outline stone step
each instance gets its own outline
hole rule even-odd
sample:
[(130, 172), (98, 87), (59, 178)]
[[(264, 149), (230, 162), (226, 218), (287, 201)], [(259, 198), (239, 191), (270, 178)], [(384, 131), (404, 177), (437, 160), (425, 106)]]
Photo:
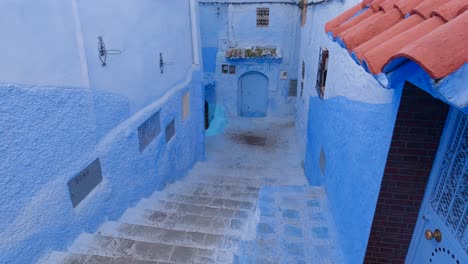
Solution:
[(183, 202), (177, 202), (169, 201), (161, 199), (143, 199), (138, 203), (138, 208), (139, 208), (170, 213), (188, 214), (205, 216), (210, 217), (232, 218), (239, 219), (246, 219), (253, 213), (249, 210), (235, 209), (229, 209), (216, 207), (195, 205), (189, 201)]
[(173, 230), (193, 232), (200, 232), (209, 234), (226, 235), (230, 235), (238, 238), (242, 234), (242, 230), (246, 225), (247, 221), (243, 219), (234, 219), (215, 217), (211, 217), (187, 214), (183, 215), (175, 213), (168, 213), (164, 212), (131, 208), (126, 211), (119, 222), (133, 224), (156, 227)]
[[(190, 175), (185, 178), (184, 181), (189, 182), (194, 182), (212, 184), (231, 185), (243, 187), (246, 186), (259, 188), (266, 185), (279, 185), (283, 183), (279, 180), (283, 177), (265, 177), (245, 178), (241, 176), (235, 175), (225, 175), (221, 176), (218, 174), (208, 174), (203, 171), (203, 176), (197, 175)], [(289, 175), (288, 173), (284, 175)]]
[(233, 258), (232, 252), (217, 251), (192, 247), (178, 246), (160, 243), (152, 243), (122, 238), (112, 237), (100, 235), (83, 234), (70, 248), (70, 252), (77, 254), (93, 255), (111, 258), (124, 258), (133, 260), (165, 262), (172, 263), (231, 263)]
[[(271, 178), (246, 177), (238, 174), (234, 174), (231, 172), (225, 172), (225, 170), (219, 170), (223, 173), (220, 173), (215, 171), (211, 172), (204, 169), (194, 169), (185, 177), (184, 181), (197, 182), (212, 184), (226, 184), (240, 186), (244, 186), (257, 187), (261, 186), (264, 181), (275, 181)], [(248, 172), (243, 174), (248, 175)]]
[(169, 264), (169, 262), (148, 261), (128, 258), (118, 257), (112, 257), (93, 255), (77, 254), (62, 252), (54, 252), (38, 263), (39, 264)]
[(162, 243), (177, 246), (195, 247), (203, 249), (231, 251), (233, 252), (237, 250), (239, 239), (228, 235), (220, 235), (198, 232), (194, 232), (174, 230), (156, 227), (131, 224), (116, 222), (107, 222), (99, 228), (97, 234), (112, 237), (117, 237), (152, 243)]
[(193, 205), (213, 207), (218, 208), (222, 208), (234, 210), (244, 210), (251, 211), (255, 209), (256, 205), (256, 199), (253, 201), (245, 201), (233, 199), (214, 198), (207, 196), (201, 196), (189, 195), (174, 193), (159, 192), (154, 194), (150, 199), (157, 200), (162, 200), (175, 202), (180, 203), (185, 203)]
[(257, 199), (260, 188), (254, 187), (234, 185), (224, 184), (217, 184), (200, 182), (182, 181), (167, 187), (163, 192), (173, 193), (183, 193), (187, 195), (201, 196), (217, 198), (221, 198), (241, 200), (250, 201)]

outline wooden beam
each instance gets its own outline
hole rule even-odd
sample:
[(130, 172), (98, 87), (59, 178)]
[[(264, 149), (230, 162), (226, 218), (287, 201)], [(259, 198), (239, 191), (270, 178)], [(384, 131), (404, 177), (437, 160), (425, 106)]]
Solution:
[(303, 27), (306, 23), (307, 19), (307, 13), (308, 9), (307, 4), (308, 4), (308, 0), (302, 0), (302, 8), (301, 6), (302, 10), (301, 15), (302, 21), (302, 25)]

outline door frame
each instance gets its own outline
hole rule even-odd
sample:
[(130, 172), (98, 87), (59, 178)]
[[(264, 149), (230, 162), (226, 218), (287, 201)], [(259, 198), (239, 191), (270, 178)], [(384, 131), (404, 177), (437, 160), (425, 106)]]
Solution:
[(424, 228), (425, 224), (423, 219), (425, 218), (424, 214), (427, 206), (430, 206), (430, 200), (432, 192), (440, 177), (438, 174), (439, 171), (444, 158), (445, 151), (446, 151), (451, 139), (451, 135), (453, 134), (453, 130), (457, 128), (455, 123), (457, 119), (458, 110), (451, 107), (450, 108), (445, 125), (441, 138), (440, 142), (429, 178), (419, 212), (415, 228), (414, 229), (406, 258), (405, 263), (408, 263), (415, 258), (415, 254), (417, 254), (417, 248), (421, 239), (424, 239), (420, 236), (424, 235)]
[(239, 76), (238, 81), (237, 95), (238, 99), (237, 101), (238, 109), (238, 116), (242, 117), (242, 97), (243, 99), (242, 92), (242, 80), (246, 75), (253, 74), (257, 74), (263, 76), (267, 81), (266, 89), (267, 99), (266, 97), (267, 103), (267, 107), (265, 115), (267, 116), (268, 114), (268, 110), (269, 92), (269, 88), (270, 80), (268, 77), (268, 76), (261, 72), (257, 71), (248, 71)]

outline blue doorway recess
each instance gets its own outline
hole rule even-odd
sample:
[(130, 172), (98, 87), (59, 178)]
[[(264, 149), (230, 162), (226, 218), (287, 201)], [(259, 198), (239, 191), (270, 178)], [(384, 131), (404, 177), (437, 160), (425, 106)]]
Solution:
[(239, 100), (239, 112), (240, 116), (245, 117), (264, 117), (267, 115), (268, 103), (268, 78), (264, 74), (257, 72), (249, 72), (244, 74), (240, 77), (238, 82), (239, 88), (238, 96)]

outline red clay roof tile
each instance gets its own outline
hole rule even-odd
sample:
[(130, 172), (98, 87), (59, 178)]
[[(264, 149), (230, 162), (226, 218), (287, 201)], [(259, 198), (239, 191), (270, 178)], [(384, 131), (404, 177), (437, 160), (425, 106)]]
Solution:
[(420, 15), (414, 15), (401, 21), (389, 29), (383, 32), (377, 36), (359, 46), (355, 49), (353, 51), (358, 58), (361, 58), (365, 55), (363, 54), (373, 48), (378, 46), (397, 35), (411, 28), (424, 21), (425, 21)]
[(468, 11), (468, 0), (363, 0), (361, 4), (361, 10), (370, 5), (370, 8), (360, 13), (357, 6), (327, 24), (326, 31), (332, 33), (335, 37), (339, 37), (340, 41), (352, 54), (355, 59), (362, 62), (366, 70), (374, 74), (381, 73), (385, 65), (389, 65), (385, 70), (390, 70), (390, 61), (392, 66), (406, 59), (412, 60), (419, 64), (433, 78), (443, 78), (468, 62), (468, 50), (465, 46), (468, 42)]
[(391, 61), (400, 57), (404, 57), (416, 62), (434, 79), (440, 79), (455, 71), (468, 61), (468, 50), (467, 46), (468, 42), (468, 11), (453, 19), (450, 23), (446, 23), (430, 33), (407, 46), (391, 57)]
[(462, 14), (464, 12), (468, 10), (468, 5), (465, 6), (457, 12), (457, 16)]
[[(398, 2), (398, 0), (388, 0), (384, 1), (381, 5), (380, 3), (380, 10), (383, 10), (384, 12), (388, 12), (392, 9), (393, 9), (396, 2)], [(403, 14), (404, 16), (404, 13)]]
[(362, 22), (355, 26), (350, 28), (344, 32), (337, 36), (346, 44), (347, 49), (351, 50), (374, 37), (397, 23), (404, 18), (402, 16), (398, 9), (393, 8), (392, 10), (386, 13), (382, 11), (376, 13)]
[(371, 8), (376, 12), (380, 11), (380, 4), (384, 2), (386, 0), (375, 0), (370, 3), (370, 8)]
[(334, 19), (330, 21), (325, 24), (325, 28), (326, 32), (328, 32), (332, 30), (334, 28), (342, 24), (348, 20), (358, 12), (362, 9), (362, 8), (361, 4), (358, 4), (353, 7), (349, 9)]
[(433, 17), (417, 25), (390, 39), (378, 46), (365, 53), (362, 59), (366, 64), (368, 69), (371, 73), (376, 74), (381, 73), (384, 65), (389, 61), (391, 57), (407, 45), (422, 37), (444, 24), (444, 22), (441, 18), (437, 17)]
[(367, 9), (358, 16), (351, 19), (345, 22), (344, 23), (333, 28), (330, 32), (332, 32), (333, 36), (335, 37), (342, 32), (358, 24), (367, 18), (371, 16), (375, 13), (372, 9)]
[(441, 17), (447, 22), (451, 20), (461, 13), (459, 13), (458, 12), (463, 9), (468, 7), (468, 2), (465, 0), (453, 0), (441, 6), (434, 10), (431, 14), (432, 16), (437, 15)]
[(373, 2), (373, 0), (363, 0), (362, 2), (362, 6), (364, 7), (367, 6)]
[(430, 18), (430, 14), (431, 14), (433, 10), (440, 6), (441, 6), (451, 0), (425, 0), (415, 7), (412, 11), (412, 13), (416, 13), (420, 15), (426, 19)]
[(414, 7), (415, 7), (423, 1), (424, 0), (400, 0), (394, 5), (404, 14), (409, 14)]

